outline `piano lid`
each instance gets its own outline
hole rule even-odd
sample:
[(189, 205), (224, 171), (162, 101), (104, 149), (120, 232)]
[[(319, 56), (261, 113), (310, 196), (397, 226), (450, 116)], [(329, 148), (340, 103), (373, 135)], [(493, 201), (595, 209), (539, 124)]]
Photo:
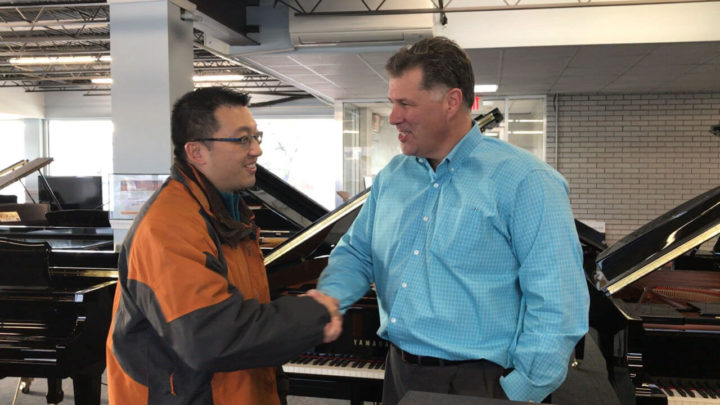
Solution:
[(256, 183), (254, 187), (246, 190), (248, 192), (286, 219), (298, 226), (298, 228), (304, 228), (310, 225), (324, 215), (328, 214), (328, 210), (260, 165), (258, 163), (256, 175)]
[[(265, 258), (264, 262), (266, 267), (273, 266), (286, 262), (294, 260), (298, 260), (310, 253), (314, 252), (321, 243), (325, 242), (333, 229), (341, 220), (348, 219), (352, 222), (367, 198), (369, 194), (370, 189), (368, 188), (316, 221), (310, 226), (295, 235), (277, 247)], [(336, 243), (349, 228), (349, 224), (344, 229), (334, 233), (331, 243)]]
[(697, 247), (720, 234), (720, 187), (716, 187), (684, 203), (655, 219), (623, 238), (601, 253), (596, 260), (597, 267), (594, 276), (595, 287), (610, 296), (628, 285), (690, 250)]
[(589, 246), (596, 250), (598, 253), (608, 248), (607, 247), (604, 234), (587, 225), (579, 220), (575, 219), (575, 224), (579, 239), (582, 244)]
[(44, 167), (53, 161), (53, 158), (37, 158), (31, 161), (25, 160), (10, 166), (2, 171), (4, 174), (0, 176), (0, 190), (11, 184)]

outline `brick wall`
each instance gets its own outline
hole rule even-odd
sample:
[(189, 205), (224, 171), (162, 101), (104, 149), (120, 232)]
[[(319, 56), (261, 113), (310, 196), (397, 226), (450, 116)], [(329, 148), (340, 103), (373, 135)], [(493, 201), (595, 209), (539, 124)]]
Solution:
[(685, 201), (720, 184), (720, 138), (710, 134), (709, 129), (720, 122), (720, 93), (692, 94), (604, 95), (569, 95), (547, 96), (547, 139), (546, 160), (563, 174), (570, 184), (570, 199), (576, 218), (605, 221), (607, 242), (611, 244), (652, 219)]

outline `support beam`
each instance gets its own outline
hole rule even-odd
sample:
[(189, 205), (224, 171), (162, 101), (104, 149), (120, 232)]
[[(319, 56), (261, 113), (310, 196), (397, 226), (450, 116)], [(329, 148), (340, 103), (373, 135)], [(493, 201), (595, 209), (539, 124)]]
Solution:
[(172, 107), (177, 98), (193, 88), (193, 41), (192, 22), (182, 19), (184, 10), (192, 11), (195, 7), (192, 3), (180, 0), (153, 0), (149, 1), (127, 0), (110, 1), (112, 74), (113, 86), (111, 103), (114, 128), (113, 145), (113, 163), (115, 173), (136, 174), (170, 173), (172, 150), (170, 135), (170, 118)]

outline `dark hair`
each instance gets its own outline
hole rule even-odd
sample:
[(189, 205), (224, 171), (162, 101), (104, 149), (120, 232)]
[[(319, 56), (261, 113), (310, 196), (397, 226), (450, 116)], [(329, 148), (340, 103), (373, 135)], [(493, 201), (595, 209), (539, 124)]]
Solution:
[(214, 114), (217, 108), (224, 106), (234, 107), (239, 106), (248, 106), (250, 99), (247, 93), (240, 93), (224, 87), (208, 87), (189, 92), (182, 96), (174, 105), (171, 118), (171, 137), (174, 148), (174, 154), (177, 159), (185, 160), (184, 144), (198, 138), (210, 137), (220, 128)]
[(458, 88), (462, 91), (464, 104), (471, 110), (474, 100), (474, 76), (470, 59), (464, 50), (456, 42), (444, 37), (435, 37), (421, 40), (410, 46), (403, 47), (390, 58), (385, 67), (391, 77), (400, 77), (409, 70), (418, 67), (422, 68), (423, 76), (422, 88), (427, 91), (439, 84), (452, 88)]

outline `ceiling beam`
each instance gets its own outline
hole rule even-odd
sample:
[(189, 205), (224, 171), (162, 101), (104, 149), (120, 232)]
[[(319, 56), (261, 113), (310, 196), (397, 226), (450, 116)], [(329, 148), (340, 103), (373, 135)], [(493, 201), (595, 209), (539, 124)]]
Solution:
[(109, 26), (109, 19), (105, 18), (99, 20), (95, 19), (91, 20), (76, 19), (64, 20), (43, 20), (31, 22), (25, 21), (8, 21), (0, 23), (0, 32), (12, 32), (34, 30), (32, 31), (45, 30), (50, 28), (59, 27), (67, 30), (71, 29), (106, 28)]
[(39, 37), (29, 36), (20, 36), (12, 37), (5, 35), (0, 36), (0, 44), (23, 43), (21, 44), (36, 43), (43, 43), (52, 42), (61, 43), (84, 42), (110, 42), (109, 34), (84, 34), (74, 36), (68, 35), (46, 36)]

